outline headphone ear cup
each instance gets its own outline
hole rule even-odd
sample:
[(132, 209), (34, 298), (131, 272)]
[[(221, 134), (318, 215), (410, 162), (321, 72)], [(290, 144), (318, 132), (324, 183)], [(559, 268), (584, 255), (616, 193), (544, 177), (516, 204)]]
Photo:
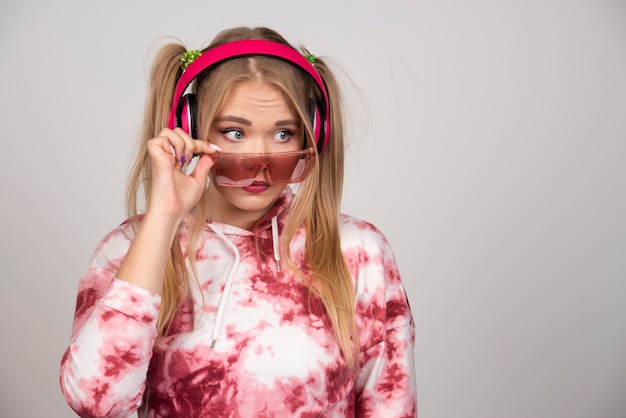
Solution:
[(318, 152), (320, 154), (324, 146), (325, 138), (325, 124), (321, 117), (321, 113), (318, 107), (312, 98), (310, 101), (310, 114), (314, 136), (315, 141)]
[(197, 100), (195, 94), (189, 93), (184, 95), (180, 102), (179, 109), (178, 126), (181, 128), (193, 138), (198, 139), (197, 124)]

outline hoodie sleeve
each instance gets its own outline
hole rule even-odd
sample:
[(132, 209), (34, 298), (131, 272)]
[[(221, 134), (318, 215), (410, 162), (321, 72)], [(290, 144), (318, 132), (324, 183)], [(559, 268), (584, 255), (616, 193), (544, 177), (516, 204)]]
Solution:
[(360, 367), (357, 377), (356, 417), (364, 418), (417, 418), (416, 381), (414, 359), (415, 328), (410, 307), (391, 248), (383, 234), (371, 224), (361, 221), (353, 221), (360, 236), (358, 243), (354, 242), (344, 251), (349, 268), (355, 276), (356, 306), (356, 314), (360, 345)]
[(156, 323), (160, 306), (160, 296), (126, 282), (114, 278), (130, 245), (130, 240), (121, 228), (112, 232), (98, 245), (87, 271), (80, 281), (70, 343), (61, 360), (60, 379), (61, 388), (70, 407), (81, 417), (128, 417), (140, 406), (153, 344), (156, 337)]
[(383, 341), (368, 349), (362, 353), (362, 365), (359, 373), (358, 382), (360, 393), (357, 398), (356, 416), (372, 418), (417, 418), (416, 392), (414, 369), (413, 350), (414, 328), (410, 325), (405, 325), (386, 330)]

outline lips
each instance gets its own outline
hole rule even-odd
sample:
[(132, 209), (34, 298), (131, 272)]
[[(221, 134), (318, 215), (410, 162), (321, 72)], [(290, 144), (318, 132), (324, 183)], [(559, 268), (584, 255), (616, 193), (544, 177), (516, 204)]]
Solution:
[(260, 193), (268, 189), (270, 186), (267, 182), (261, 181), (255, 181), (250, 185), (249, 186), (242, 188), (246, 191), (250, 193)]

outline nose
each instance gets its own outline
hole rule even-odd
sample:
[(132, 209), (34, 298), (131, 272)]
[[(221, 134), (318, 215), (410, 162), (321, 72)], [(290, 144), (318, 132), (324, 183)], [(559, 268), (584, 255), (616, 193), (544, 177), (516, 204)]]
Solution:
[(237, 148), (236, 152), (238, 153), (257, 154), (270, 152), (267, 142), (260, 133), (256, 132), (248, 132), (245, 140), (236, 147)]
[(259, 139), (259, 140), (250, 141), (250, 145), (247, 152), (250, 153), (265, 153), (270, 152), (270, 151), (267, 146), (263, 140)]
[(268, 165), (265, 161), (263, 164), (262, 162), (258, 168), (258, 169), (257, 173), (255, 177), (258, 179), (262, 179), (266, 181), (269, 179), (269, 169)]

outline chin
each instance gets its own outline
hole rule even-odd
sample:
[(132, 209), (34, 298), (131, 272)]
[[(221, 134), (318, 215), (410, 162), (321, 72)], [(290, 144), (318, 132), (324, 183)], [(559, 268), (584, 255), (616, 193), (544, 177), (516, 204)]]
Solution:
[(252, 212), (259, 212), (259, 218), (272, 207), (276, 201), (281, 195), (286, 186), (284, 184), (279, 186), (272, 186), (263, 192), (261, 193), (250, 193), (242, 188), (234, 187), (223, 187), (217, 186), (216, 188), (223, 199), (227, 201), (229, 205), (234, 207), (241, 211)]

